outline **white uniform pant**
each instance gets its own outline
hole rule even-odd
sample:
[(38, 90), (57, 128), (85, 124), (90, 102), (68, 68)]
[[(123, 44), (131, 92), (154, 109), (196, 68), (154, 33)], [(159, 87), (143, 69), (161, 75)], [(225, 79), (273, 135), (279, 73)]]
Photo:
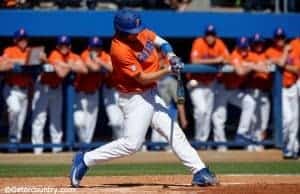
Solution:
[[(32, 106), (32, 140), (31, 138), (33, 144), (44, 144), (44, 128), (46, 123), (47, 117), (48, 112), (49, 114), (49, 127), (51, 142), (55, 144), (61, 144), (63, 135), (62, 126), (62, 102), (63, 98), (62, 91), (62, 87), (60, 86), (54, 89), (46, 85), (41, 84), (40, 82), (36, 82), (34, 96)], [(34, 148), (35, 153), (39, 153), (44, 150), (41, 148)], [(52, 149), (55, 152), (61, 151), (62, 149), (57, 147)]]
[(117, 103), (117, 102), (119, 98), (119, 94), (115, 89), (111, 88), (108, 87), (104, 85), (103, 88), (103, 95), (105, 108), (108, 118), (109, 122), (108, 125), (111, 126), (113, 133), (113, 139), (117, 139), (123, 136), (123, 123), (124, 121), (123, 114), (120, 108)]
[(90, 143), (92, 140), (94, 133), (97, 121), (98, 112), (99, 108), (99, 93), (97, 90), (97, 92), (89, 94), (81, 92), (78, 92), (76, 96), (75, 104), (74, 121), (75, 127), (77, 128), (77, 132), (79, 140), (82, 143)]
[(298, 92), (296, 84), (288, 88), (283, 88), (282, 93), (282, 102), (283, 130), (284, 150), (286, 154), (289, 154), (298, 153), (299, 146), (298, 135), (298, 130), (299, 124), (298, 117), (299, 111), (297, 107), (299, 106), (298, 96)]
[(212, 117), (213, 122), (214, 126), (214, 130), (217, 131), (218, 137), (215, 137), (215, 141), (226, 141), (226, 139), (224, 131), (225, 127), (225, 123), (227, 119), (227, 104), (230, 103), (237, 106), (241, 108), (241, 114), (239, 124), (237, 131), (237, 134), (245, 136), (249, 136), (250, 128), (254, 113), (256, 105), (254, 98), (247, 92), (243, 90), (233, 89), (235, 90), (227, 90), (222, 84), (218, 84), (216, 93), (215, 108)]
[(267, 92), (262, 91), (258, 89), (254, 89), (251, 93), (251, 96), (255, 99), (256, 103), (256, 107), (254, 116), (253, 117), (253, 121), (251, 129), (252, 133), (252, 139), (259, 142), (263, 140), (264, 136), (264, 132), (265, 132), (268, 126), (269, 119), (270, 115), (270, 111), (271, 107), (269, 97)]
[(153, 129), (159, 131), (159, 133), (165, 137), (171, 145), (173, 151), (186, 167), (187, 167), (194, 173), (205, 167), (204, 163), (202, 162), (197, 153), (191, 146), (187, 140), (183, 132), (180, 128), (177, 122), (173, 121), (168, 114), (167, 109), (162, 99), (157, 94), (156, 90), (149, 90), (141, 94), (120, 94), (119, 104), (124, 115), (124, 137), (118, 139), (112, 142), (86, 153), (84, 157), (84, 161), (87, 166), (91, 166), (105, 161), (130, 155), (140, 150), (144, 141), (148, 128), (151, 124)]
[[(211, 115), (213, 110), (214, 104), (214, 100), (215, 96), (214, 92), (215, 88), (215, 83), (211, 83), (210, 85), (203, 85), (199, 84), (197, 87), (193, 88), (190, 92), (192, 103), (194, 107), (194, 111), (193, 115), (195, 120), (195, 139), (203, 142), (207, 141), (208, 138), (210, 133), (211, 125)], [(214, 135), (216, 140), (222, 134), (218, 134), (219, 131), (214, 131)]]
[(22, 89), (18, 87), (5, 85), (4, 90), (4, 96), (6, 104), (8, 109), (9, 127), (9, 141), (12, 143), (16, 143), (21, 141), (22, 135), (23, 126), (26, 118), (27, 113), (28, 101), (28, 90), (26, 89)]

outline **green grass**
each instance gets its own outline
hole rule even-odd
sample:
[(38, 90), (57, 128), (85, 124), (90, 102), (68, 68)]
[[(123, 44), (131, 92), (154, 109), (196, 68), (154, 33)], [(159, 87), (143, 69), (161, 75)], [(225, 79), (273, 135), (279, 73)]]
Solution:
[[(89, 171), (88, 175), (93, 176), (123, 176), (127, 175), (131, 176), (138, 175), (161, 175), (184, 174), (189, 174), (189, 171), (185, 167), (178, 163), (170, 163), (156, 164), (150, 163), (152, 164), (111, 164), (99, 165), (93, 168)], [(238, 163), (210, 163), (209, 165), (212, 170), (217, 174), (300, 174), (300, 162), (290, 161), (286, 161), (282, 162), (248, 162)], [(69, 165), (61, 164), (62, 165), (56, 164), (27, 165), (17, 164), (0, 164), (0, 177), (43, 177), (64, 176), (68, 176), (70, 167)]]

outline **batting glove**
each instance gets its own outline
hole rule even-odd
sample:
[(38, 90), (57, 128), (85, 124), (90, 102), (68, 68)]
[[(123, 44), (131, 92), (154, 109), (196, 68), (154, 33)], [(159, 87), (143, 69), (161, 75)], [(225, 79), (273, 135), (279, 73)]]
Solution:
[(171, 66), (171, 70), (174, 72), (177, 72), (183, 69), (184, 65), (184, 64), (179, 57), (175, 56), (173, 56), (169, 61)]

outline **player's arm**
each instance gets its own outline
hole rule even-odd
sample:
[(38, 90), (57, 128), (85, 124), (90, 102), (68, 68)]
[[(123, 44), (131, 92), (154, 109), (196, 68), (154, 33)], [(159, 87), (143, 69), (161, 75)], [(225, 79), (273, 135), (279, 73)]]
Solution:
[(268, 71), (269, 67), (268, 62), (264, 61), (260, 61), (256, 63), (251, 67), (253, 71), (266, 73), (270, 72)]
[(81, 73), (85, 74), (88, 73), (88, 69), (84, 64), (82, 60), (78, 57), (77, 59), (73, 59), (68, 61), (68, 64), (72, 71), (76, 72), (77, 73)]
[(185, 107), (184, 104), (177, 104), (178, 115), (181, 127), (184, 129), (187, 128), (188, 124), (188, 122), (185, 111)]
[[(232, 64), (233, 64), (235, 71), (238, 75), (242, 76), (247, 74), (252, 71), (252, 69), (253, 63), (242, 61), (237, 60), (233, 60)], [(241, 64), (238, 64), (239, 63)]]
[(133, 77), (139, 83), (143, 85), (148, 85), (154, 83), (158, 80), (165, 76), (166, 75), (170, 73), (171, 73), (171, 69), (168, 67), (163, 67), (163, 68), (155, 72), (146, 73), (142, 71)]
[(102, 67), (109, 72), (112, 72), (113, 70), (112, 64), (110, 60), (107, 62), (103, 61), (101, 58), (97, 57), (98, 58), (93, 59), (96, 64), (99, 68), (98, 70), (100, 70)]
[(70, 69), (68, 64), (61, 61), (56, 61), (53, 66), (55, 71), (58, 76), (62, 78), (66, 77), (68, 73), (69, 73), (71, 69)]
[(0, 71), (7, 71), (12, 69), (13, 67), (13, 63), (9, 62), (9, 60), (7, 58), (3, 57), (0, 56)]

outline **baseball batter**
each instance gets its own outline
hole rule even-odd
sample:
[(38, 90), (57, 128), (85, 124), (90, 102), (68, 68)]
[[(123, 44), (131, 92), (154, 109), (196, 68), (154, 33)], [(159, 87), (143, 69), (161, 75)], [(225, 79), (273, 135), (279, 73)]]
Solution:
[[(249, 50), (249, 45), (247, 37), (242, 37), (237, 39), (236, 49), (232, 52), (230, 58), (231, 64), (235, 69), (235, 74), (224, 74), (220, 77), (219, 84), (217, 85), (215, 105), (215, 109), (212, 116), (214, 126), (216, 131), (224, 132), (225, 124), (227, 117), (227, 107), (228, 102), (241, 108), (241, 114), (238, 128), (237, 133), (236, 140), (244, 142), (250, 139), (249, 135), (250, 127), (254, 113), (256, 105), (256, 101), (252, 97), (248, 91), (242, 89), (242, 85), (244, 84), (246, 79), (246, 75), (253, 70), (253, 57)], [(224, 139), (226, 134), (221, 134)]]
[[(30, 74), (20, 73), (16, 74), (10, 73), (5, 76), (4, 96), (6, 104), (8, 108), (9, 126), (9, 142), (13, 144), (17, 144), (21, 141), (22, 131), (23, 127), (26, 117), (28, 102), (28, 90), (32, 85), (33, 80)], [(27, 57), (29, 52), (28, 41), (28, 35), (25, 29), (21, 28), (14, 33), (14, 45), (5, 49), (3, 56), (7, 61), (13, 64), (25, 65)], [(17, 151), (16, 147), (8, 151), (16, 152)]]
[(84, 64), (90, 73), (86, 74), (77, 74), (74, 82), (74, 86), (77, 93), (76, 94), (74, 118), (74, 123), (77, 128), (77, 132), (78, 136), (80, 142), (85, 143), (90, 143), (92, 140), (94, 132), (96, 126), (97, 118), (99, 108), (99, 89), (103, 80), (104, 75), (99, 73), (102, 68), (111, 72), (112, 68), (110, 56), (102, 49), (103, 44), (102, 40), (98, 37), (92, 37), (89, 41), (88, 47), (81, 55)]
[[(187, 87), (189, 88), (190, 92), (191, 99), (194, 107), (195, 131), (195, 139), (203, 142), (207, 141), (210, 133), (211, 125), (211, 115), (213, 110), (214, 104), (216, 81), (217, 74), (203, 74), (199, 75), (195, 74), (187, 74), (189, 80)], [(220, 65), (225, 63), (228, 58), (229, 54), (227, 49), (223, 41), (216, 37), (216, 28), (212, 25), (208, 25), (204, 32), (205, 36), (202, 38), (197, 38), (194, 42), (192, 47), (191, 56), (191, 61), (193, 64)], [(224, 131), (218, 131), (223, 128), (214, 128), (214, 141), (219, 142), (226, 142), (226, 139), (224, 135)], [(222, 151), (226, 151), (226, 146), (219, 146), (218, 150)]]
[(269, 48), (266, 52), (266, 57), (279, 66), (283, 71), (283, 79), (282, 102), (283, 130), (283, 141), (284, 139), (283, 157), (286, 159), (297, 159), (298, 157), (299, 144), (298, 137), (298, 132), (299, 122), (298, 118), (299, 112), (298, 108), (299, 106), (297, 85), (296, 83), (299, 76), (300, 66), (300, 62), (298, 57), (295, 52), (291, 52), (291, 48), (286, 42), (286, 35), (284, 29), (279, 27), (275, 30), (274, 35), (273, 42), (273, 46)]
[[(114, 16), (114, 25), (116, 33), (112, 41), (111, 50), (111, 55), (113, 67), (112, 77), (114, 78), (112, 85), (117, 89), (120, 94), (119, 102), (118, 103), (124, 115), (124, 136), (114, 141), (89, 152), (84, 153), (80, 152), (75, 154), (70, 174), (70, 179), (72, 187), (79, 187), (81, 178), (82, 179), (89, 167), (102, 163), (106, 161), (130, 155), (140, 150), (145, 138), (148, 127), (152, 124), (152, 128), (159, 131), (171, 144), (173, 151), (183, 164), (191, 170), (193, 174), (193, 184), (202, 186), (207, 185), (215, 185), (217, 181), (216, 177), (212, 174), (199, 157), (197, 153), (188, 142), (184, 134), (177, 123), (173, 121), (168, 114), (167, 109), (163, 101), (157, 94), (156, 85), (156, 81), (166, 75), (183, 67), (179, 58), (173, 53), (172, 48), (166, 41), (151, 31), (143, 27), (139, 14), (129, 10), (121, 10)], [(160, 49), (169, 58), (171, 66), (166, 68), (160, 69), (156, 48)]]
[[(50, 73), (42, 73), (38, 78), (35, 84), (35, 91), (32, 106), (33, 113), (32, 114), (32, 144), (44, 144), (44, 128), (46, 123), (48, 112), (49, 114), (49, 128), (51, 139), (52, 144), (60, 144), (62, 140), (63, 135), (62, 126), (62, 101), (63, 103), (62, 84), (63, 78), (71, 71), (84, 72), (88, 71), (83, 66), (79, 56), (71, 52), (71, 41), (69, 37), (64, 35), (57, 38), (56, 49), (51, 52), (48, 61), (55, 71), (56, 72)], [(33, 149), (35, 154), (40, 154), (44, 151), (42, 147), (37, 147)], [(54, 153), (59, 152), (63, 149), (60, 147), (54, 147), (52, 150)]]

